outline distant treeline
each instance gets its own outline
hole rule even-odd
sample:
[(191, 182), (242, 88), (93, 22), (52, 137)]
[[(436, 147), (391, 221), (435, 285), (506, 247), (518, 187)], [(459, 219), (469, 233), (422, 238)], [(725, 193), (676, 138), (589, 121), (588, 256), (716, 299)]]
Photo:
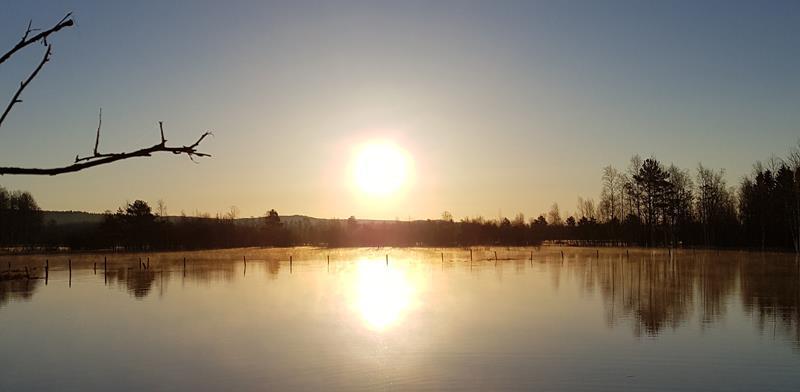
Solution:
[(10, 192), (0, 186), (0, 245), (29, 245), (36, 244), (40, 239), (42, 231), (42, 221), (40, 209), (33, 197), (30, 193), (18, 191)]
[(562, 224), (555, 204), (548, 215), (550, 224), (569, 228), (551, 238), (595, 242), (620, 242), (645, 246), (673, 246), (730, 247), (800, 251), (800, 148), (793, 148), (785, 159), (772, 157), (766, 165), (757, 161), (751, 174), (743, 178), (738, 187), (729, 187), (724, 179), (724, 171), (711, 169), (699, 164), (694, 173), (671, 165), (667, 167), (654, 158), (642, 159), (638, 156), (631, 158), (628, 170), (623, 173), (610, 165), (602, 170), (602, 186), (599, 202), (578, 198), (578, 214), (569, 217)]
[(206, 216), (192, 217), (187, 216), (164, 218), (154, 213), (146, 202), (138, 200), (124, 206), (114, 213), (106, 213), (100, 224), (87, 223), (62, 225), (42, 225), (41, 235), (33, 237), (25, 246), (52, 248), (142, 250), (200, 249), (257, 246), (287, 246), (306, 245), (340, 247), (357, 246), (416, 246), (490, 245), (495, 244), (520, 245), (538, 244), (543, 240), (534, 237), (526, 225), (513, 226), (509, 223), (499, 224), (493, 221), (471, 220), (456, 223), (451, 220), (403, 221), (361, 221), (353, 217), (346, 219), (313, 220), (306, 218), (299, 218), (283, 223), (276, 210), (270, 210), (263, 218), (242, 220), (237, 219), (230, 214), (213, 217)]
[(699, 165), (693, 172), (672, 165), (666, 166), (655, 158), (632, 157), (628, 168), (622, 171), (610, 166), (602, 168), (600, 200), (578, 198), (577, 212), (563, 219), (557, 203), (549, 211), (527, 221), (522, 213), (511, 219), (466, 218), (455, 222), (449, 212), (443, 213), (441, 219), (418, 221), (362, 221), (355, 218), (323, 220), (299, 219), (284, 223), (273, 209), (257, 220), (236, 220), (236, 211), (215, 217), (197, 216), (166, 217), (162, 204), (156, 214), (146, 202), (138, 200), (105, 214), (101, 223), (56, 224), (43, 221), (42, 214), (33, 197), (28, 192), (9, 192), (0, 187), (0, 246), (7, 248), (44, 248), (148, 250), (224, 248), (228, 247), (312, 245), (319, 246), (419, 246), (536, 245), (546, 241), (561, 241), (581, 245), (611, 245), (725, 247), (792, 250), (800, 253), (800, 148), (794, 148), (785, 159), (771, 158), (767, 164), (756, 163), (751, 174), (743, 178), (737, 187), (730, 187), (724, 180), (724, 172)]

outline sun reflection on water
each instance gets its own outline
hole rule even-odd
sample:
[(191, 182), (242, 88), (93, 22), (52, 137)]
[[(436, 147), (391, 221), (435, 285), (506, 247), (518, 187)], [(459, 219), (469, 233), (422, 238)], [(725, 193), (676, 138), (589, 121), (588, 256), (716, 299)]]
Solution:
[(357, 275), (354, 285), (354, 297), (352, 303), (353, 307), (360, 313), (366, 327), (373, 330), (381, 331), (395, 324), (404, 317), (414, 299), (415, 289), (404, 271), (386, 267), (383, 263), (374, 261), (360, 260), (358, 264)]

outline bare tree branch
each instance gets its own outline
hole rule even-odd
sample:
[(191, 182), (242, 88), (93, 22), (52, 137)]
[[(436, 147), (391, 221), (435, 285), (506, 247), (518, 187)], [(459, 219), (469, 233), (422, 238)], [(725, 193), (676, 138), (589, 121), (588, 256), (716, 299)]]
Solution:
[(22, 92), (28, 85), (37, 75), (43, 67), (45, 63), (49, 61), (52, 49), (51, 45), (48, 45), (45, 53), (42, 59), (38, 65), (35, 69), (29, 76), (26, 80), (22, 81), (18, 89), (0, 117), (0, 128), (3, 122), (14, 105), (23, 101), (19, 99)]
[(0, 64), (1, 64), (10, 58), (16, 52), (31, 44), (40, 40), (47, 46), (47, 37), (52, 34), (66, 27), (74, 26), (74, 22), (71, 18), (71, 12), (65, 15), (56, 25), (49, 29), (41, 32), (29, 38), (28, 37), (31, 33), (39, 29), (31, 29), (32, 22), (29, 22), (27, 29), (20, 41), (11, 49), (0, 57)]
[[(214, 135), (209, 131), (204, 133), (197, 142), (189, 146), (175, 147), (166, 147), (166, 140), (164, 136), (163, 122), (159, 120), (159, 126), (161, 134), (161, 142), (148, 149), (160, 146), (164, 148), (155, 152), (172, 152), (176, 154), (187, 153), (192, 160), (194, 156), (203, 157), (211, 155), (202, 153), (197, 152), (194, 150), (204, 138), (210, 135)], [(100, 130), (102, 122), (102, 117), (100, 117), (100, 121), (98, 125), (97, 136), (93, 155), (84, 157), (76, 156), (75, 163), (90, 161), (102, 158), (113, 157), (130, 153), (99, 153), (98, 149)], [(4, 173), (0, 173), (1, 176)]]
[(166, 143), (166, 140), (164, 134), (163, 126), (163, 122), (161, 121), (159, 121), (159, 125), (161, 136), (161, 143), (162, 145)]
[[(99, 142), (102, 123), (102, 107), (99, 113), (95, 142), (92, 155), (84, 157), (76, 156), (73, 164), (61, 167), (45, 168), (0, 167), (0, 175), (54, 175), (75, 172), (92, 167), (136, 157), (148, 157), (155, 153), (162, 152), (169, 152), (177, 155), (186, 154), (193, 162), (195, 157), (208, 157), (212, 155), (196, 151), (199, 145), (211, 132), (204, 132), (195, 143), (187, 146), (167, 146), (163, 126), (163, 122), (159, 121), (160, 136), (161, 142), (152, 146), (129, 152), (111, 153), (100, 153), (99, 148)], [(32, 36), (30, 34), (40, 30), (31, 28), (32, 22), (29, 23), (25, 32), (19, 42), (10, 50), (0, 57), (0, 65), (18, 51), (35, 42), (40, 41), (48, 47), (41, 61), (31, 74), (23, 81), (0, 117), (0, 127), (15, 104), (23, 102), (19, 97), (23, 91), (39, 73), (43, 67), (50, 59), (52, 48), (47, 42), (48, 36), (66, 27), (74, 26), (70, 12), (53, 27)]]
[(195, 157), (209, 157), (212, 155), (196, 151), (199, 144), (208, 136), (213, 134), (208, 131), (201, 135), (199, 139), (191, 145), (170, 147), (165, 145), (165, 141), (149, 147), (130, 152), (114, 153), (99, 153), (95, 152), (93, 155), (85, 157), (76, 157), (75, 163), (63, 167), (45, 168), (0, 167), (0, 175), (54, 175), (75, 172), (92, 167), (132, 158), (139, 157), (148, 157), (155, 153), (162, 152), (169, 152), (177, 155), (186, 154), (191, 160)]

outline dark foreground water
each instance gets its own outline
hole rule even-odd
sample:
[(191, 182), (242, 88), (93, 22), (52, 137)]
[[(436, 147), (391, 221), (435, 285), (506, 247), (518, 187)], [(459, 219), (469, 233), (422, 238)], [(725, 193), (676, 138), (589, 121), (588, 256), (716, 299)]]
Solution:
[[(71, 279), (66, 257), (49, 257), (50, 270), (47, 279), (0, 281), (0, 391), (54, 390), (63, 391), (106, 390), (289, 390), (488, 390), (533, 390), (598, 391), (643, 390), (800, 391), (800, 265), (795, 256), (757, 253), (630, 250), (563, 248), (534, 249), (474, 249), (471, 262), (469, 249), (242, 250), (178, 254), (110, 255), (104, 272), (103, 255), (73, 255)], [(0, 270), (23, 271), (27, 264), (31, 277), (44, 277), (45, 256), (0, 258)], [(141, 269), (138, 257), (150, 260), (150, 269)]]

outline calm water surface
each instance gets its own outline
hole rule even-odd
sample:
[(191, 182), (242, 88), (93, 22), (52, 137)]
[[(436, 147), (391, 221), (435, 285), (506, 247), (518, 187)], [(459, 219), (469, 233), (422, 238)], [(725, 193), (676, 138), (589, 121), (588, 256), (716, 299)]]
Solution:
[[(190, 253), (110, 255), (104, 272), (102, 255), (73, 255), (71, 277), (66, 256), (50, 257), (48, 279), (0, 281), (0, 390), (93, 390), (538, 390), (599, 391), (639, 390), (800, 391), (800, 264), (794, 255), (731, 252), (653, 251), (649, 250), (591, 249), (544, 247), (540, 249), (474, 248), (472, 262), (468, 249), (285, 249), (273, 250), (251, 249)], [(45, 256), (0, 257), (0, 269), (24, 270), (27, 265), (31, 276), (44, 278)], [(150, 269), (141, 269), (138, 258), (150, 259)]]

